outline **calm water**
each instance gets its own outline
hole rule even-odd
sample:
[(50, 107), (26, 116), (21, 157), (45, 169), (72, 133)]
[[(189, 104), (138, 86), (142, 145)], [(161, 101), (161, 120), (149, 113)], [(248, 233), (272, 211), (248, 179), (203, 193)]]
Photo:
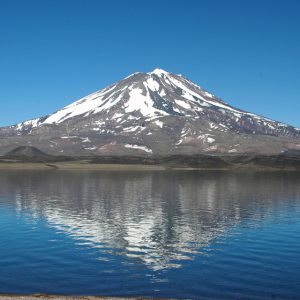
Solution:
[(0, 293), (42, 293), (100, 295), (136, 295), (201, 299), (300, 299), (300, 173), (253, 173), (245, 174), (221, 172), (117, 172), (0, 171)]

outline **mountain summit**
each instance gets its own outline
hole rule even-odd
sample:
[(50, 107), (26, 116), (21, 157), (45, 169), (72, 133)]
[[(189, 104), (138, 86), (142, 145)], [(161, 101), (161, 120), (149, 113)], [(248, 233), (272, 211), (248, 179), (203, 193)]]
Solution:
[(159, 68), (147, 73), (135, 73), (116, 83), (92, 94), (88, 95), (52, 114), (37, 119), (31, 120), (9, 127), (0, 128), (0, 154), (20, 145), (32, 145), (50, 153), (63, 153), (67, 155), (159, 155), (209, 153), (277, 153), (290, 149), (300, 149), (300, 129), (233, 107), (222, 100), (181, 75), (176, 75)]

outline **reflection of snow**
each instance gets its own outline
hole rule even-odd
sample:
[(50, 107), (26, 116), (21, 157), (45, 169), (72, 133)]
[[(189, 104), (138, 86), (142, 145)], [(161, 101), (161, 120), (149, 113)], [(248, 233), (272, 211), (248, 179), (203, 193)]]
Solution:
[[(111, 206), (109, 210), (105, 207), (105, 203), (94, 202), (89, 214), (75, 212), (68, 208), (64, 209), (50, 205), (43, 212), (50, 226), (66, 233), (80, 243), (95, 248), (100, 248), (107, 252), (111, 249), (118, 249), (128, 257), (140, 260), (148, 267), (154, 270), (158, 270), (166, 268), (179, 268), (183, 261), (192, 259), (194, 255), (204, 247), (208, 246), (212, 240), (224, 232), (226, 227), (225, 223), (216, 224), (212, 227), (203, 224), (198, 219), (199, 224), (191, 223), (190, 216), (179, 211), (178, 214), (182, 214), (181, 218), (175, 215), (170, 217), (163, 207), (164, 203), (161, 195), (156, 200), (149, 198), (152, 192), (153, 176), (146, 179), (128, 181), (123, 187), (122, 192), (126, 205), (122, 207), (119, 203), (110, 203)], [(190, 195), (190, 191), (179, 186), (178, 195), (183, 209), (185, 200)], [(210, 188), (214, 189), (215, 185), (208, 185), (207, 196), (214, 195), (214, 191), (209, 191)]]
[(292, 180), (283, 181), (274, 175), (274, 179), (268, 175), (267, 180), (264, 174), (233, 175), (218, 173), (206, 173), (202, 176), (194, 172), (136, 172), (113, 173), (107, 172), (73, 172), (41, 172), (23, 173), (0, 174), (0, 195), (14, 195), (13, 199), (9, 198), (8, 205), (13, 204), (18, 214), (26, 214), (30, 213), (32, 217), (46, 219), (50, 227), (71, 237), (79, 244), (99, 250), (99, 259), (103, 252), (119, 253), (142, 263), (153, 270), (180, 267), (185, 260), (191, 259), (212, 243), (215, 238), (225, 235), (230, 227), (246, 218), (257, 220), (271, 214), (272, 209), (276, 209), (276, 200), (300, 198), (300, 191)]
[[(70, 236), (78, 240), (80, 244), (84, 244), (94, 248), (101, 248), (107, 251), (112, 248), (122, 250), (126, 256), (139, 259), (150, 268), (156, 270), (167, 268), (176, 268), (181, 266), (180, 261), (192, 259), (191, 255), (197, 253), (197, 249), (191, 247), (190, 242), (203, 246), (207, 246), (212, 239), (216, 237), (216, 231), (212, 235), (209, 231), (195, 232), (187, 225), (180, 224), (176, 225), (171, 229), (172, 235), (176, 236), (175, 240), (168, 241), (167, 237), (169, 233), (169, 229), (164, 229), (164, 216), (159, 212), (155, 215), (148, 216), (139, 222), (134, 222), (129, 220), (123, 224), (118, 224), (121, 228), (117, 226), (110, 226), (105, 221), (105, 219), (99, 218), (95, 220), (88, 219), (83, 216), (76, 215), (69, 211), (64, 211), (60, 210), (56, 211), (51, 209), (45, 210), (45, 215), (50, 225), (58, 230), (66, 233)], [(219, 233), (223, 233), (223, 229), (219, 228)], [(122, 233), (121, 237), (118, 231), (119, 229)]]

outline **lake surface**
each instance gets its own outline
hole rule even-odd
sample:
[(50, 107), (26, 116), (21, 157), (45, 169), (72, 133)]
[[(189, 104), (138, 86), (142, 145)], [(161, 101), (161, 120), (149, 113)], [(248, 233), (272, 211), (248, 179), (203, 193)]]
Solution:
[(193, 299), (300, 299), (300, 173), (241, 173), (185, 171), (126, 172), (50, 171), (0, 171), (0, 293), (41, 293), (83, 295), (116, 295), (188, 298)]

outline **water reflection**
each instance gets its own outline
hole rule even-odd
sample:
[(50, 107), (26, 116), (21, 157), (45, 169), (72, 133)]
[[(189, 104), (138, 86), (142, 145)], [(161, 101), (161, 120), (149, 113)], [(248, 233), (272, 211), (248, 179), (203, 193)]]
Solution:
[(20, 214), (27, 214), (36, 219), (46, 219), (50, 227), (71, 237), (79, 244), (99, 250), (99, 259), (103, 259), (102, 252), (109, 252), (129, 257), (153, 270), (180, 267), (184, 261), (192, 259), (206, 248), (217, 238), (226, 234), (233, 227), (244, 222), (250, 222), (255, 226), (263, 219), (275, 217), (284, 209), (300, 199), (300, 174), (292, 173), (254, 173), (202, 172), (181, 171), (177, 172), (80, 172), (63, 171), (44, 172), (40, 171), (22, 172), (8, 171), (0, 173), (0, 185), (1, 205), (12, 206)]

